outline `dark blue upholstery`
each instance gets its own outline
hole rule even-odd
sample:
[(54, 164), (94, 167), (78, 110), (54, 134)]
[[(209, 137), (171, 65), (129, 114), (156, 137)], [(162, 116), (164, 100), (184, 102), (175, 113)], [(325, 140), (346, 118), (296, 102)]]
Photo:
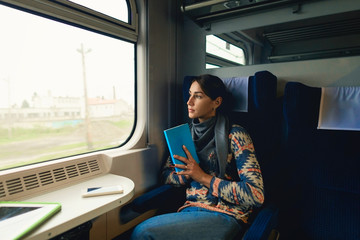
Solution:
[[(266, 198), (266, 202), (270, 199), (274, 204), (273, 198), (277, 197), (278, 191), (279, 193), (278, 182), (284, 181), (283, 180), (277, 171), (280, 168), (276, 166), (278, 162), (277, 156), (279, 155), (281, 138), (282, 124), (282, 98), (277, 98), (277, 77), (268, 71), (259, 71), (254, 74), (254, 76), (249, 76), (248, 93), (248, 112), (232, 112), (230, 116), (231, 117), (231, 121), (240, 125), (248, 131), (254, 143), (257, 159), (260, 164), (265, 184)], [(193, 76), (187, 76), (184, 78), (183, 89), (183, 98), (185, 104), (189, 97), (189, 89)]]
[(282, 110), (282, 98), (277, 98), (277, 77), (267, 71), (260, 71), (249, 77), (248, 102), (248, 112), (236, 112), (232, 113), (232, 121), (241, 125), (248, 131), (254, 143), (255, 150), (257, 155), (257, 159), (261, 167), (265, 188), (265, 201), (274, 204), (276, 203), (274, 199), (277, 195), (278, 188), (277, 183), (282, 180), (280, 175), (277, 174), (278, 164), (277, 156), (279, 155), (281, 138)]
[(321, 93), (321, 88), (310, 87), (300, 83), (290, 82), (285, 87), (283, 108), (286, 128), (285, 154), (282, 162), (288, 167), (284, 173), (288, 179), (284, 188), (282, 207), (280, 213), (280, 228), (281, 236), (287, 239), (360, 239), (360, 176), (359, 171), (360, 153), (359, 149), (360, 137), (360, 131), (318, 130), (317, 125)]

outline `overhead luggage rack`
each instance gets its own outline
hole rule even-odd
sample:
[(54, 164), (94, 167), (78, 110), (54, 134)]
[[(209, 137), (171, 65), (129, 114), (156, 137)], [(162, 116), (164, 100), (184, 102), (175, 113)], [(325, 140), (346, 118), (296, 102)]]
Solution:
[(222, 20), (230, 18), (243, 14), (272, 8), (284, 5), (293, 4), (301, 4), (301, 3), (310, 1), (312, 0), (230, 0), (183, 0), (181, 8), (182, 12), (188, 16), (194, 21), (200, 25), (204, 25), (215, 21)]
[(281, 28), (271, 31), (264, 31), (263, 34), (264, 41), (266, 41), (272, 46), (272, 50), (271, 54), (268, 58), (270, 62), (275, 62), (292, 61), (324, 58), (350, 56), (358, 55), (360, 51), (360, 45), (358, 39), (360, 39), (360, 19), (357, 10), (346, 15), (334, 16), (333, 20), (324, 21), (316, 23), (316, 19), (312, 19), (312, 24), (307, 23), (300, 26)]

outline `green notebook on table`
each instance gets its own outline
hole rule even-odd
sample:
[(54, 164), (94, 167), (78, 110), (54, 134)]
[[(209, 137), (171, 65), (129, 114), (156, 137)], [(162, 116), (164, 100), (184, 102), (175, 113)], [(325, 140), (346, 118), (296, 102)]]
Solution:
[(0, 239), (5, 240), (21, 239), (23, 237), (39, 226), (55, 214), (61, 210), (61, 205), (58, 203), (34, 202), (26, 202), (4, 201), (0, 201)]

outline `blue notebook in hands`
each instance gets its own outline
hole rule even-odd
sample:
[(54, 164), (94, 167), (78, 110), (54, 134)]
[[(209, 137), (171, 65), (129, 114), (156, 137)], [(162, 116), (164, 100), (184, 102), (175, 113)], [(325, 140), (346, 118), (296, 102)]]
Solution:
[[(189, 125), (187, 124), (183, 124), (166, 130), (164, 130), (164, 133), (170, 153), (170, 154), (173, 164), (184, 164), (183, 162), (179, 160), (174, 158), (173, 155), (178, 155), (187, 158), (182, 146), (185, 145), (186, 147), (189, 151), (196, 162), (199, 163), (199, 160), (196, 152), (195, 145), (192, 138), (190, 131)], [(184, 169), (176, 168), (175, 169), (176, 172), (182, 171)]]

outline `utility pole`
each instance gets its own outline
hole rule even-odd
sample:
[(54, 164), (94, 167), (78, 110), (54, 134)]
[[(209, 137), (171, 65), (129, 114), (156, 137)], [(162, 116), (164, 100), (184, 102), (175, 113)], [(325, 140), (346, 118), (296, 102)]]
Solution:
[(11, 101), (11, 87), (10, 83), (11, 83), (9, 78), (3, 79), (7, 84), (8, 98), (8, 115), (7, 119), (8, 127), (8, 139), (12, 139), (13, 134), (12, 133), (12, 113), (11, 108), (12, 110)]
[(87, 90), (86, 70), (85, 59), (85, 54), (90, 53), (91, 51), (91, 49), (84, 50), (83, 44), (81, 44), (81, 48), (76, 50), (81, 54), (82, 61), (83, 75), (84, 99), (85, 103), (85, 119), (86, 137), (87, 145), (89, 150), (91, 150), (93, 149), (93, 145), (92, 140), (90, 120), (89, 111), (88, 97)]

